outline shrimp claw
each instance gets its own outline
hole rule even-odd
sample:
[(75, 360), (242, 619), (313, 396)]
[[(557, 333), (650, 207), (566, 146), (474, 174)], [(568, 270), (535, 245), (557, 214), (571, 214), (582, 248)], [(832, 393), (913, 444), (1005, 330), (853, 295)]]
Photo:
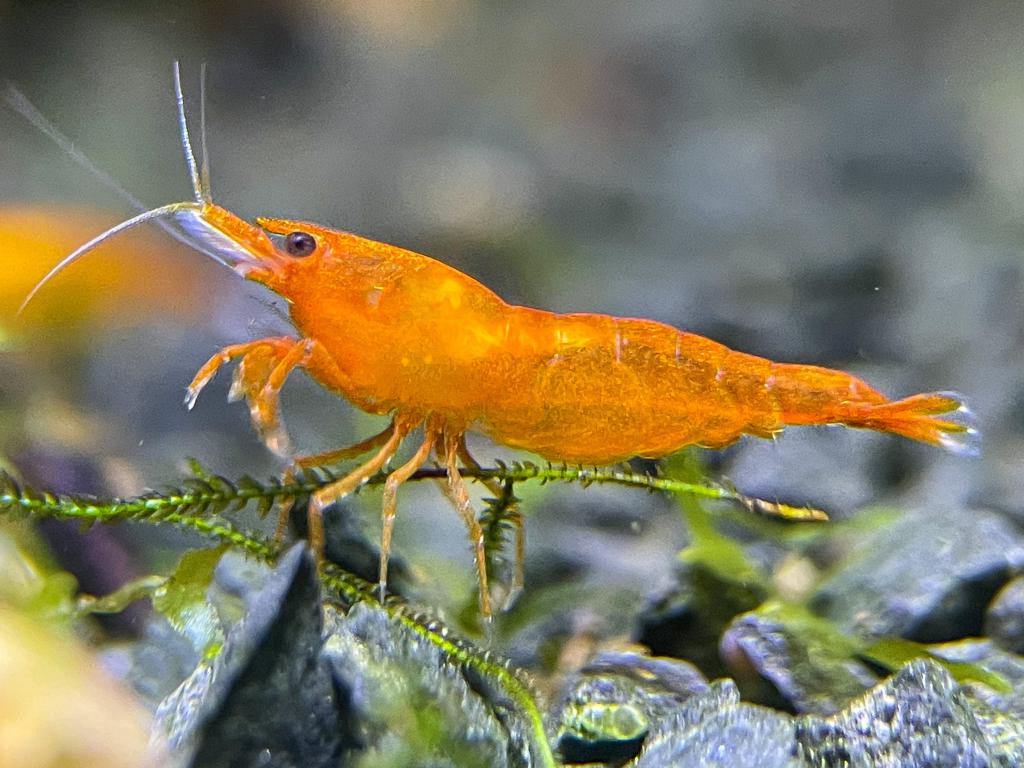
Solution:
[(241, 359), (235, 371), (228, 399), (233, 401), (245, 398), (249, 404), (252, 420), (267, 447), (277, 455), (287, 455), (289, 441), (280, 418), (279, 396), (281, 388), (291, 371), (307, 363), (313, 353), (314, 342), (286, 337), (270, 337), (256, 341), (225, 347), (210, 358), (199, 370), (188, 387), (185, 403), (189, 410), (193, 407), (201, 391), (212, 379), (223, 365), (237, 358)]

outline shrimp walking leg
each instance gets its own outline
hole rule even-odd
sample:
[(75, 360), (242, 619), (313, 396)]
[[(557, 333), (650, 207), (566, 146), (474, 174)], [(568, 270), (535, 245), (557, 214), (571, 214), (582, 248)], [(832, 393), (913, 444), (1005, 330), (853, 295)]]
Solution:
[(386, 428), (380, 432), (355, 444), (338, 449), (294, 458), (291, 463), (293, 469), (298, 468), (308, 469), (336, 463), (344, 460), (358, 457), (386, 443), (395, 429), (395, 423), (393, 419)]
[[(507, 518), (515, 528), (515, 563), (512, 583), (505, 601), (506, 606), (511, 605), (522, 591), (525, 583), (524, 573), (525, 569), (525, 534), (522, 516), (516, 503), (512, 503), (506, 510)], [(458, 455), (467, 467), (477, 470), (482, 469), (480, 465), (468, 450), (464, 434), (459, 436)], [(496, 480), (490, 479), (482, 481), (496, 499), (500, 499), (505, 491), (503, 485)]]
[[(307, 469), (335, 463), (343, 460), (360, 456), (386, 443), (395, 430), (395, 421), (393, 420), (384, 430), (362, 441), (340, 449), (294, 458), (283, 474), (283, 483), (288, 484), (294, 483), (298, 469)], [(275, 543), (279, 544), (283, 541), (295, 497), (286, 497), (281, 500), (278, 509), (278, 519), (274, 536)]]
[(367, 480), (383, 468), (394, 455), (409, 432), (415, 425), (404, 422), (396, 422), (393, 432), (375, 455), (344, 477), (318, 490), (310, 499), (308, 512), (309, 537), (311, 546), (318, 559), (322, 560), (324, 547), (323, 510), (330, 504), (342, 498), (355, 490)]
[(454, 503), (468, 530), (471, 543), (474, 549), (479, 583), (479, 594), (481, 614), (486, 619), (490, 619), (492, 612), (487, 573), (484, 534), (471, 503), (465, 481), (459, 472), (457, 462), (461, 434), (446, 432), (444, 436), (445, 461), (449, 494)]
[(397, 489), (427, 461), (436, 439), (436, 431), (428, 427), (425, 431), (423, 442), (412, 458), (389, 475), (385, 483), (382, 508), (382, 526), (379, 569), (379, 591), (381, 602), (385, 598), (390, 550), (397, 508)]

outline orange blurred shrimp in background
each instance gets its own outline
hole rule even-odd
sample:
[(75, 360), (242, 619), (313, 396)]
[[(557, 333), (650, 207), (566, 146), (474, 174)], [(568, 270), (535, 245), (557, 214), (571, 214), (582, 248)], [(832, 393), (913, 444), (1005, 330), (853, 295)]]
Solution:
[(196, 249), (284, 297), (297, 335), (271, 337), (225, 347), (202, 366), (187, 390), (189, 407), (223, 364), (237, 359), (233, 393), (247, 397), (253, 420), (270, 449), (290, 457), (279, 413), (279, 393), (291, 371), (303, 367), (314, 380), (364, 411), (393, 417), (389, 428), (351, 448), (291, 459), (291, 468), (312, 467), (375, 451), (362, 465), (314, 494), (309, 505), (310, 538), (315, 551), (323, 551), (322, 510), (386, 467), (413, 430), (423, 428), (423, 440), (410, 459), (389, 474), (384, 489), (379, 584), (384, 595), (398, 487), (435, 454), (447, 471), (446, 489), (469, 530), (479, 577), (480, 610), (491, 615), (483, 536), (458, 464), (476, 466), (464, 443), (467, 431), (479, 431), (501, 444), (526, 449), (554, 461), (605, 466), (636, 456), (659, 459), (689, 445), (722, 448), (746, 434), (771, 438), (790, 425), (837, 424), (891, 433), (965, 454), (976, 452), (978, 434), (960, 396), (950, 393), (919, 394), (893, 401), (849, 373), (815, 366), (772, 362), (654, 321), (597, 314), (560, 314), (509, 304), (476, 280), (432, 258), (353, 234), (294, 220), (260, 219), (253, 226), (211, 201), (205, 164), (201, 174), (192, 153), (176, 67), (175, 82), (183, 144), (192, 179), (194, 199), (146, 211), (102, 233), (66, 257), (28, 292), (27, 303), (55, 273), (112, 237), (147, 221), (171, 221)]

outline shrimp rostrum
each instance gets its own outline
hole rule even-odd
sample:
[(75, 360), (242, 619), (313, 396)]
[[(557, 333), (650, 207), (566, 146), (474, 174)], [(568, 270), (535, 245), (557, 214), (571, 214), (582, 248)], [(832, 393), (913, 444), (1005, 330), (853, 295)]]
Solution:
[(424, 436), (412, 456), (388, 474), (383, 495), (380, 585), (385, 585), (398, 487), (434, 455), (447, 471), (446, 489), (468, 528), (476, 560), (483, 614), (491, 613), (483, 536), (459, 467), (474, 464), (464, 442), (467, 431), (481, 432), (500, 444), (525, 449), (553, 461), (603, 466), (635, 457), (660, 458), (691, 445), (720, 448), (745, 435), (772, 438), (788, 426), (836, 424), (891, 433), (961, 453), (976, 451), (978, 435), (959, 395), (928, 392), (893, 401), (854, 375), (822, 367), (772, 362), (658, 322), (596, 314), (561, 314), (508, 304), (481, 283), (434, 258), (309, 222), (264, 217), (251, 224), (212, 202), (192, 162), (183, 113), (179, 115), (196, 198), (147, 212), (94, 239), (63, 261), (64, 265), (114, 234), (149, 218), (172, 219), (195, 247), (285, 298), (295, 333), (225, 347), (200, 369), (187, 391), (189, 405), (223, 364), (237, 359), (233, 394), (248, 399), (254, 422), (272, 450), (287, 451), (279, 414), (278, 394), (290, 373), (298, 368), (363, 411), (392, 416), (387, 430), (348, 449), (293, 460), (293, 467), (307, 467), (368, 453), (370, 457), (345, 476), (315, 492), (309, 504), (310, 539), (317, 552), (323, 548), (322, 510), (383, 469), (418, 428)]

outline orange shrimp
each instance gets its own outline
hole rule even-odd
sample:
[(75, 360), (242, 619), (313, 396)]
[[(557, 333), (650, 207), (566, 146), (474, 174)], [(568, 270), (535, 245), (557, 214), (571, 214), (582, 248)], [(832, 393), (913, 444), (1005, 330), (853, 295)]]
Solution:
[[(203, 365), (188, 388), (188, 407), (224, 363), (239, 359), (232, 394), (248, 398), (254, 423), (272, 450), (288, 452), (279, 414), (279, 393), (291, 371), (303, 367), (317, 382), (367, 413), (392, 415), (388, 429), (351, 448), (292, 460), (292, 467), (315, 466), (375, 450), (374, 455), (347, 475), (313, 494), (309, 507), (311, 543), (322, 550), (322, 510), (386, 467), (413, 430), (422, 426), (424, 437), (414, 455), (389, 475), (384, 488), (379, 582), (385, 588), (398, 487), (435, 454), (447, 470), (447, 491), (469, 530), (476, 561), (482, 614), (491, 615), (483, 536), (458, 464), (474, 464), (463, 439), (468, 431), (481, 432), (500, 444), (526, 449), (554, 461), (594, 465), (612, 464), (636, 456), (659, 459), (689, 445), (722, 448), (746, 434), (771, 438), (790, 425), (840, 424), (892, 433), (966, 454), (976, 450), (978, 434), (960, 396), (950, 393), (918, 394), (895, 402), (848, 373), (810, 365), (775, 363), (655, 321), (595, 314), (560, 314), (509, 304), (476, 280), (437, 260), (397, 247), (308, 222), (262, 218), (252, 225), (212, 202), (191, 153), (184, 111), (178, 111), (196, 199), (147, 211), (100, 235), (69, 256), (44, 279), (111, 236), (146, 220), (169, 217), (177, 222), (197, 248), (286, 299), (296, 335), (265, 338), (224, 348)], [(176, 71), (177, 104), (183, 103)]]

